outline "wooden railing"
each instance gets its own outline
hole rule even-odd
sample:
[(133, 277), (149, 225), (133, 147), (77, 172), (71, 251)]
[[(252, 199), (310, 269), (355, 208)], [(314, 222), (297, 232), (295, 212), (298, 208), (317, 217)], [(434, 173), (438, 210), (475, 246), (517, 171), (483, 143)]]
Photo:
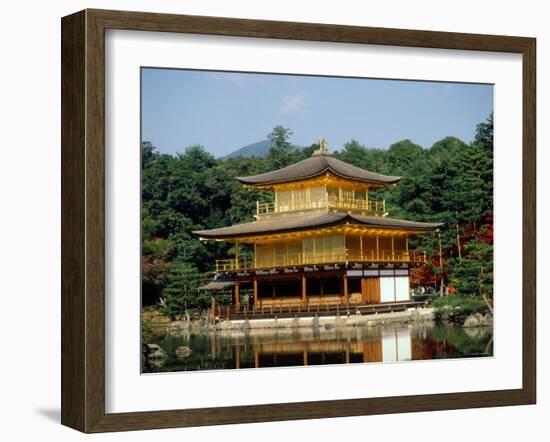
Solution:
[(228, 305), (224, 306), (216, 305), (212, 313), (214, 320), (254, 318), (291, 317), (326, 316), (332, 315), (337, 316), (341, 314), (345, 315), (349, 312), (354, 312), (359, 311), (363, 314), (385, 313), (395, 311), (403, 311), (411, 307), (416, 307), (425, 303), (414, 301), (408, 301), (384, 303), (365, 303), (361, 302), (360, 297), (353, 300), (350, 298), (347, 303), (342, 295), (335, 299), (325, 300), (321, 298), (318, 300), (313, 300), (308, 296), (304, 302), (300, 298), (296, 298), (291, 301), (282, 299), (269, 304), (264, 300), (259, 299), (257, 305), (252, 305), (242, 304), (238, 307)]
[(254, 260), (250, 259), (242, 258), (236, 259), (222, 259), (216, 260), (216, 272), (220, 272), (240, 270), (245, 270), (254, 268)]
[(306, 210), (310, 210), (323, 208), (347, 210), (355, 211), (376, 216), (386, 216), (385, 205), (385, 200), (380, 201), (376, 201), (342, 198), (328, 196), (324, 199), (310, 201), (280, 202), (276, 204), (272, 202), (261, 202), (257, 201), (257, 216), (260, 217), (266, 215), (277, 213), (282, 213)]
[(327, 197), (327, 207), (332, 208), (348, 210), (354, 210), (364, 212), (368, 212), (372, 214), (380, 216), (385, 214), (385, 200), (379, 201), (372, 201), (368, 200), (354, 199), (331, 197)]
[(257, 257), (254, 259), (246, 258), (216, 260), (216, 271), (221, 272), (258, 269), (280, 268), (306, 265), (327, 264), (336, 264), (362, 262), (373, 263), (422, 263), (426, 262), (426, 254), (423, 252), (391, 250), (362, 250), (335, 249), (329, 252), (319, 253), (300, 253), (275, 255), (267, 258)]

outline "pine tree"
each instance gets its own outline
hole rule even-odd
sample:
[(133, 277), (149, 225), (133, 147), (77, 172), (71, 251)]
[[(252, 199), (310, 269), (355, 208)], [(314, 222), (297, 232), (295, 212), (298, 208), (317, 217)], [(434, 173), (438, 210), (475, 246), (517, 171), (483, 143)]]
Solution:
[(282, 168), (296, 162), (300, 154), (292, 145), (289, 141), (290, 136), (294, 133), (289, 129), (279, 125), (277, 125), (268, 136), (268, 138), (271, 142), (271, 146), (266, 159), (271, 170)]
[(164, 290), (164, 297), (161, 303), (161, 312), (171, 317), (176, 317), (185, 314), (189, 308), (204, 308), (203, 301), (200, 294), (197, 289), (201, 284), (203, 277), (197, 269), (193, 266), (183, 262), (174, 262), (171, 267), (167, 285)]
[(482, 241), (473, 240), (467, 243), (465, 247), (465, 255), (454, 267), (449, 284), (454, 287), (459, 295), (470, 297), (485, 298), (491, 303), (493, 290), (493, 246)]

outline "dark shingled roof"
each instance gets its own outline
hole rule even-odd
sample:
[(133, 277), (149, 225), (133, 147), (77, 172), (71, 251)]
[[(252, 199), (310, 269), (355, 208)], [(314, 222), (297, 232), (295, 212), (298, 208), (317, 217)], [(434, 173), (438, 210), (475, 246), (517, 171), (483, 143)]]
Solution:
[(206, 284), (202, 286), (197, 288), (198, 291), (211, 291), (224, 290), (235, 285), (235, 281), (211, 281)]
[(356, 224), (381, 228), (394, 229), (403, 229), (421, 232), (425, 232), (432, 231), (444, 224), (440, 223), (426, 223), (371, 216), (365, 216), (343, 213), (323, 213), (308, 216), (298, 215), (290, 215), (277, 217), (208, 230), (194, 231), (193, 233), (201, 238), (210, 239), (226, 239), (303, 230), (340, 225), (348, 222), (352, 224)]
[(250, 185), (257, 185), (274, 184), (314, 177), (319, 175), (329, 170), (336, 175), (345, 178), (371, 183), (387, 185), (395, 183), (399, 181), (402, 177), (384, 175), (368, 171), (344, 162), (329, 155), (316, 155), (299, 162), (277, 170), (257, 175), (246, 177), (236, 177), (237, 180), (243, 184)]

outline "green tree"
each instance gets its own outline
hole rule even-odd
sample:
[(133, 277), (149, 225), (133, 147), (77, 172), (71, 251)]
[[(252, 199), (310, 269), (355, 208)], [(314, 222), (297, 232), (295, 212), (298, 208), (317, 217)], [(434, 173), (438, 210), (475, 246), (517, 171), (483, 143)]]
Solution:
[(449, 284), (453, 286), (459, 295), (483, 299), (489, 310), (492, 310), (493, 278), (493, 246), (482, 241), (474, 241), (467, 242), (465, 248), (466, 254), (453, 268)]
[(145, 305), (153, 303), (158, 298), (169, 281), (170, 264), (170, 260), (172, 252), (172, 245), (170, 241), (163, 239), (157, 238), (153, 240), (144, 241), (142, 245), (142, 301)]
[(391, 144), (386, 154), (386, 172), (392, 175), (402, 176), (405, 175), (409, 175), (412, 167), (420, 160), (424, 153), (424, 149), (420, 146), (407, 139)]
[(168, 280), (161, 303), (161, 312), (173, 318), (186, 314), (189, 319), (187, 309), (202, 309), (206, 306), (201, 301), (201, 295), (197, 290), (204, 279), (204, 275), (199, 272), (195, 267), (185, 262), (176, 261), (172, 263), (169, 274)]
[(279, 169), (295, 162), (299, 154), (289, 141), (290, 136), (294, 133), (291, 130), (280, 125), (277, 125), (267, 136), (271, 142), (271, 146), (266, 159), (270, 169)]
[(493, 116), (492, 112), (485, 122), (479, 123), (476, 127), (476, 132), (474, 142), (481, 145), (486, 149), (492, 151), (493, 149), (493, 135), (494, 129)]
[(153, 162), (155, 155), (157, 155), (155, 148), (152, 143), (148, 141), (144, 141), (141, 145), (142, 153), (141, 162), (141, 166), (143, 170), (145, 168)]
[(383, 149), (367, 148), (356, 140), (353, 139), (349, 142), (345, 143), (344, 148), (339, 152), (334, 153), (335, 157), (343, 161), (362, 168), (372, 171), (383, 173), (386, 167), (385, 157), (386, 153)]

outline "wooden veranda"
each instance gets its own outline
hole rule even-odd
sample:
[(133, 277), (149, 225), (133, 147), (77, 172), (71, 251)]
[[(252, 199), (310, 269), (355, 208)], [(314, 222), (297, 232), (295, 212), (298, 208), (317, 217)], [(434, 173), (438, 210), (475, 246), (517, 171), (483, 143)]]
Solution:
[(264, 306), (260, 305), (256, 306), (250, 305), (231, 306), (213, 305), (212, 316), (215, 321), (232, 320), (261, 319), (288, 318), (340, 316), (357, 315), (369, 315), (379, 313), (401, 312), (410, 308), (414, 308), (425, 304), (425, 301), (406, 301), (404, 302), (378, 303), (376, 304), (362, 304), (322, 303), (307, 305), (292, 303)]

